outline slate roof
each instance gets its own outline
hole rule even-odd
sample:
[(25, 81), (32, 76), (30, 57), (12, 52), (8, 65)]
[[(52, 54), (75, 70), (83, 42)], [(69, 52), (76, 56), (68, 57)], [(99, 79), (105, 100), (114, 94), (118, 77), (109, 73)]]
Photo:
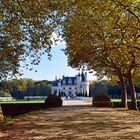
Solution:
[(82, 71), (81, 77), (81, 81), (84, 82), (86, 81), (86, 78), (84, 73)]
[[(69, 80), (73, 81), (72, 82), (72, 85), (75, 85), (75, 81), (77, 81), (77, 78), (75, 77), (70, 77), (66, 76), (68, 77), (63, 77), (62, 80), (55, 80), (52, 85), (53, 86), (58, 86), (58, 84), (60, 81), (62, 86), (63, 84), (64, 79), (66, 83), (65, 85), (69, 85)], [(80, 73), (77, 75), (81, 77), (81, 81), (84, 82), (86, 81), (86, 78), (84, 72), (82, 72), (81, 76)]]
[(58, 86), (59, 80), (57, 80), (53, 82), (52, 86)]
[(61, 79), (61, 84), (63, 84), (63, 80), (65, 80), (66, 84), (67, 85), (68, 85), (68, 81), (71, 80), (72, 80), (72, 85), (74, 85), (76, 79), (77, 81), (77, 78), (75, 77), (63, 77), (62, 81)]

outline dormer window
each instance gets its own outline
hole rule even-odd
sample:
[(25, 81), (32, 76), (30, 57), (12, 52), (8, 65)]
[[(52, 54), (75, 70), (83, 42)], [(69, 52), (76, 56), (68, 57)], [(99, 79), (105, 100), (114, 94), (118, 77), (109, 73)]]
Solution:
[(72, 85), (72, 81), (73, 80), (69, 79), (68, 84), (71, 85)]
[(62, 83), (64, 85), (66, 85), (66, 81), (64, 79)]

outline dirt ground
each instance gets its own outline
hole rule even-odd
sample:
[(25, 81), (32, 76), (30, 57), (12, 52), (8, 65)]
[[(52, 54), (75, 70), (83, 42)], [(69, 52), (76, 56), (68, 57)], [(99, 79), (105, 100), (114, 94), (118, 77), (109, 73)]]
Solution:
[(7, 127), (7, 126), (3, 128), (0, 128), (0, 140), (117, 140), (121, 139), (128, 140), (140, 139), (140, 113), (135, 111), (129, 112), (130, 111), (119, 110), (108, 108), (96, 108), (84, 106), (64, 106), (66, 107), (59, 108), (49, 109), (32, 112), (29, 113), (21, 116), (18, 116), (15, 120), (13, 124)]

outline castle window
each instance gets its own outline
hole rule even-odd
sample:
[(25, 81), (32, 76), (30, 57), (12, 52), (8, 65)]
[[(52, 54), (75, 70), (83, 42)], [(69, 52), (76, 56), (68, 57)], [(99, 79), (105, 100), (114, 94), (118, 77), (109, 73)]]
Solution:
[(69, 79), (68, 84), (71, 85), (72, 85), (72, 81), (73, 80)]
[(75, 79), (74, 84), (77, 85), (77, 81)]
[(66, 81), (64, 79), (62, 83), (64, 85), (66, 85)]

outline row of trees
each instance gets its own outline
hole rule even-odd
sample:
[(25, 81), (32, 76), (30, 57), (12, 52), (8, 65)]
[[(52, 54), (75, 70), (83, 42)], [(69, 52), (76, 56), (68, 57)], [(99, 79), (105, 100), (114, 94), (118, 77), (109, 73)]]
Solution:
[[(110, 80), (100, 80), (102, 81), (94, 82), (94, 84), (91, 84), (90, 87), (90, 94), (94, 97), (97, 95), (95, 94), (102, 93), (107, 94), (107, 96), (109, 96), (111, 98), (121, 98), (121, 83), (118, 81), (117, 83)], [(135, 83), (135, 86), (138, 99), (140, 96), (140, 87), (139, 83)], [(126, 83), (126, 87), (127, 93), (128, 91), (127, 98), (131, 99), (130, 98), (131, 96), (130, 94), (130, 90), (128, 82), (126, 80), (125, 85)]]
[[(26, 96), (48, 96), (50, 93), (51, 95), (51, 87), (52, 83), (53, 82), (44, 80), (42, 81), (35, 81), (31, 79), (22, 79), (18, 80), (16, 79), (12, 79), (14, 80), (4, 81), (0, 82), (0, 96), (3, 97), (7, 97), (11, 96), (17, 99), (23, 99), (25, 95)], [(107, 94), (110, 98), (120, 98), (121, 96), (121, 87), (119, 82), (117, 83), (112, 82), (114, 81), (106, 80), (102, 80), (98, 82), (96, 81), (90, 81), (89, 90), (89, 96), (93, 96), (93, 97), (98, 93), (102, 92)], [(140, 93), (140, 86), (137, 82), (136, 84), (136, 92), (139, 93)], [(127, 91), (130, 91), (127, 81), (126, 84)], [(59, 93), (59, 96), (65, 96), (64, 93)], [(130, 97), (130, 94), (127, 96)]]
[(124, 2), (120, 0), (114, 1), (115, 0), (99, 1), (95, 1), (89, 0), (85, 2), (84, 1), (80, 1), (76, 4), (74, 9), (66, 18), (63, 29), (64, 37), (67, 43), (66, 53), (68, 57), (69, 64), (74, 67), (86, 65), (89, 69), (93, 69), (96, 73), (98, 77), (103, 77), (105, 76), (109, 78), (114, 78), (119, 80), (121, 84), (122, 92), (122, 98), (121, 103), (123, 107), (127, 107), (127, 93), (126, 89), (125, 80), (127, 80), (129, 84), (131, 97), (131, 109), (137, 109), (137, 105), (135, 88), (134, 83), (134, 76), (140, 68), (140, 30), (140, 2), (127, 0)]
[(11, 96), (17, 99), (23, 99), (25, 95), (26, 96), (49, 96), (47, 95), (51, 94), (51, 84), (53, 83), (45, 80), (43, 81), (35, 81), (31, 79), (22, 79), (18, 80), (16, 79), (12, 79), (14, 80), (4, 81), (0, 82), (0, 96)]
[[(46, 51), (50, 57), (50, 51), (52, 43), (51, 35), (54, 31), (62, 35), (68, 45), (65, 51), (68, 57), (68, 62), (71, 67), (78, 67), (85, 66), (89, 69), (96, 71), (97, 76), (101, 78), (105, 76), (111, 79), (119, 80), (121, 84), (122, 94), (122, 100), (121, 102), (123, 107), (127, 107), (127, 94), (125, 82), (127, 78), (130, 88), (132, 109), (137, 109), (136, 94), (134, 84), (134, 76), (138, 77), (140, 62), (140, 2), (137, 0), (108, 0), (104, 1), (92, 0), (74, 0), (70, 1), (64, 0), (59, 1), (33, 0), (26, 1), (18, 0), (5, 0), (0, 2), (2, 12), (0, 20), (0, 39), (1, 43), (0, 44), (0, 60), (2, 60), (0, 63), (1, 69), (0, 74), (1, 78), (10, 74), (19, 73), (19, 61), (26, 62), (26, 58), (30, 58), (30, 64), (38, 64), (40, 60), (40, 55)], [(44, 52), (40, 52), (41, 49)], [(24, 65), (28, 67), (28, 64)]]

